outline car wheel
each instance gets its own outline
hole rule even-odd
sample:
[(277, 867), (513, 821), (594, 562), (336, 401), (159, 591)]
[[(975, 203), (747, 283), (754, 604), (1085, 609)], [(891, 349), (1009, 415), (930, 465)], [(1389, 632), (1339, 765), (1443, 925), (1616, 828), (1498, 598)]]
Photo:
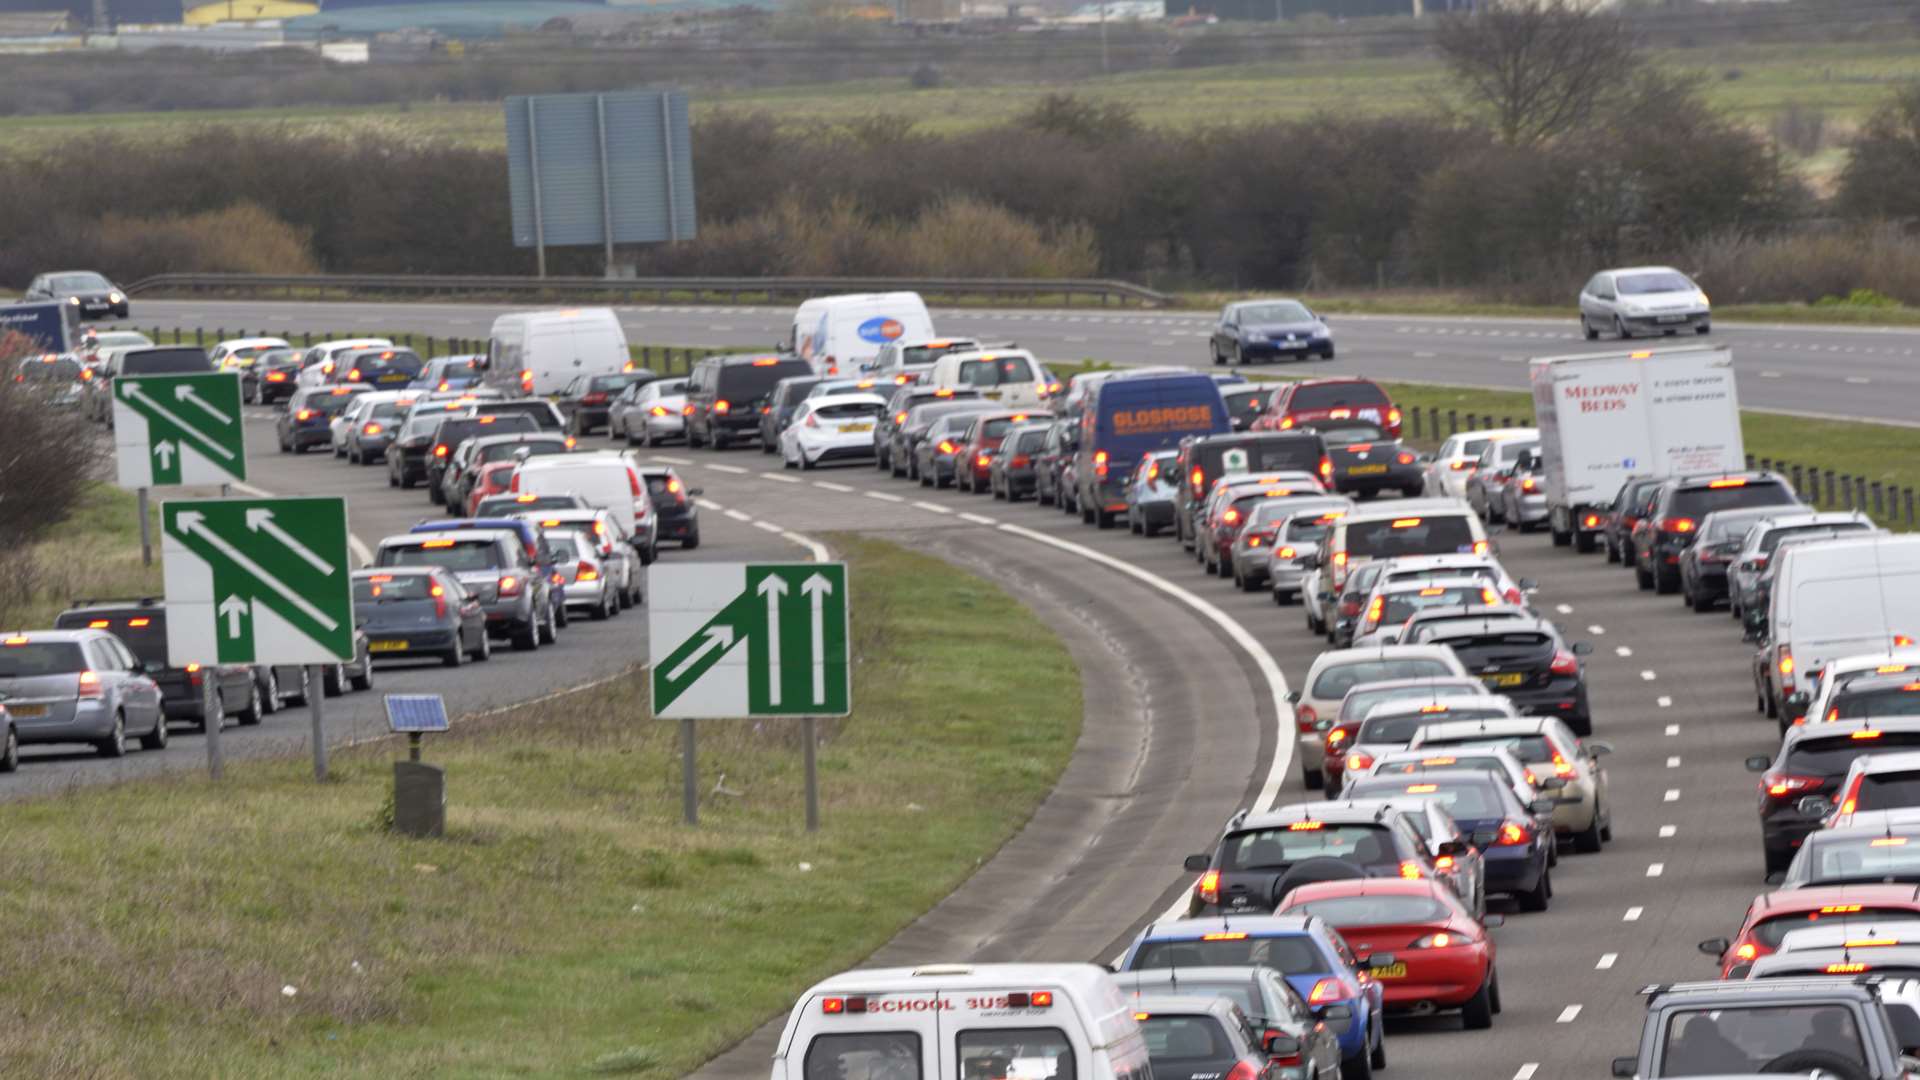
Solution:
[(1572, 543), (1576, 552), (1584, 554), (1591, 554), (1596, 549), (1596, 540), (1594, 534), (1576, 529), (1572, 535)]
[(1322, 790), (1325, 785), (1325, 778), (1323, 770), (1306, 768), (1303, 764), (1302, 769), (1303, 785), (1310, 790)]
[(601, 602), (589, 610), (589, 616), (592, 621), (605, 621), (614, 614), (614, 604), (611, 594), (603, 593)]
[(540, 622), (539, 631), (542, 645), (557, 645), (557, 625), (553, 611), (549, 607), (545, 619)]
[(473, 659), (480, 662), (489, 661), (492, 657), (492, 651), (491, 638), (483, 624), (478, 637), (478, 645), (473, 651)]
[(0, 773), (11, 773), (17, 770), (19, 762), (19, 746), (17, 732), (10, 724), (5, 730), (3, 743), (0, 743)]
[(1384, 1022), (1382, 1018), (1376, 1037), (1370, 1060), (1371, 1067), (1375, 1069), (1383, 1069), (1387, 1067), (1387, 1060), (1384, 1036)]
[(534, 651), (539, 648), (540, 640), (540, 632), (538, 627), (531, 619), (523, 630), (515, 632), (512, 637), (512, 643), (517, 651)]
[(466, 661), (466, 653), (456, 636), (456, 641), (450, 649), (442, 655), (443, 666), (449, 668), (460, 668)]
[(310, 701), (311, 677), (309, 668), (303, 665), (300, 669), (301, 675), (301, 682), (296, 692), (286, 696), (286, 700), (289, 707), (298, 707), (307, 705)]
[(730, 438), (725, 432), (713, 431), (710, 440), (712, 450), (716, 452), (723, 452), (729, 448)]
[(1551, 896), (1551, 886), (1550, 871), (1543, 871), (1534, 889), (1517, 895), (1521, 910), (1529, 912), (1544, 912), (1548, 908)]
[[(123, 757), (127, 750), (124, 715), (116, 712), (113, 719), (113, 725), (109, 734), (94, 745), (102, 757), (113, 758)], [(9, 727), (8, 734), (10, 739), (17, 739), (13, 729)]]
[(1580, 317), (1580, 327), (1585, 339), (1590, 341), (1599, 339), (1599, 331), (1591, 325), (1586, 316), (1583, 313)]
[(253, 726), (260, 723), (264, 714), (261, 691), (258, 682), (249, 677), (249, 699), (247, 705), (237, 714), (236, 718), (240, 726)]
[(167, 749), (170, 734), (166, 717), (162, 714), (156, 717), (156, 721), (152, 730), (141, 736), (141, 745), (144, 750), (153, 751), (159, 751)]
[(323, 692), (326, 697), (330, 698), (342, 696), (346, 690), (347, 683), (344, 666), (340, 664), (334, 664), (327, 668), (323, 680)]
[(1654, 586), (1652, 576), (1645, 565), (1637, 559), (1633, 567), (1638, 588), (1644, 591), (1652, 590)]
[(1341, 1074), (1342, 1080), (1372, 1080), (1372, 1070), (1368, 1053), (1364, 1052), (1354, 1058), (1343, 1059), (1341, 1065)]
[(808, 458), (803, 449), (798, 454), (799, 466), (802, 471), (811, 471), (815, 469), (817, 463), (813, 460)]
[(1621, 318), (1617, 315), (1614, 320), (1614, 330), (1619, 340), (1624, 341), (1629, 340), (1632, 335)]
[(1483, 1030), (1492, 1027), (1493, 1010), (1491, 996), (1491, 988), (1493, 975), (1490, 967), (1486, 979), (1471, 998), (1464, 1005), (1462, 1010), (1463, 1028), (1467, 1030)]
[(700, 538), (697, 532), (688, 535), (681, 543), (682, 550), (691, 550), (697, 548), (700, 542)]
[(267, 672), (265, 688), (261, 697), (263, 714), (270, 715), (279, 710), (281, 706), (279, 686), (277, 676), (270, 666)]
[(373, 689), (374, 679), (370, 656), (363, 658), (360, 673), (350, 675), (349, 681), (353, 690), (357, 692), (364, 692)]
[(1575, 850), (1584, 854), (1598, 853), (1602, 849), (1601, 825), (1602, 817), (1598, 803), (1588, 828), (1574, 835)]
[(1247, 361), (1243, 348), (1237, 345), (1235, 345), (1233, 358), (1236, 365), (1245, 365)]
[(1662, 595), (1670, 595), (1679, 590), (1679, 580), (1677, 572), (1656, 569), (1653, 574), (1655, 593)]

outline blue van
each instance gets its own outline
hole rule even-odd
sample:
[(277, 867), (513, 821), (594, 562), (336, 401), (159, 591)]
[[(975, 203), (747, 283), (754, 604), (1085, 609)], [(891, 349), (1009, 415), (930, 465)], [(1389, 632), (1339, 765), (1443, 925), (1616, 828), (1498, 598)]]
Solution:
[(1205, 374), (1159, 372), (1115, 375), (1094, 385), (1080, 413), (1081, 438), (1076, 453), (1077, 502), (1084, 522), (1111, 529), (1118, 514), (1126, 512), (1126, 491), (1132, 468), (1149, 452), (1177, 448), (1182, 437), (1230, 432), (1232, 422), (1217, 383)]

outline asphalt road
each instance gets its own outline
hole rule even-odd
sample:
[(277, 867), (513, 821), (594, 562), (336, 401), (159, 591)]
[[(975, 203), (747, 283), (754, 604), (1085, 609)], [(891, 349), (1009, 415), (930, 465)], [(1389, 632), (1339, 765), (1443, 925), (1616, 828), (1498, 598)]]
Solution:
[[(1535, 602), (1574, 639), (1596, 646), (1588, 666), (1597, 735), (1618, 751), (1608, 759), (1616, 841), (1597, 856), (1566, 855), (1556, 870), (1552, 910), (1527, 916), (1496, 900), (1512, 921), (1495, 932), (1506, 1009), (1490, 1032), (1465, 1034), (1454, 1017), (1396, 1023), (1390, 1027), (1389, 1074), (1444, 1080), (1602, 1075), (1611, 1056), (1631, 1052), (1643, 1012), (1636, 988), (1655, 981), (1714, 976), (1713, 962), (1693, 949), (1698, 940), (1730, 931), (1762, 884), (1751, 776), (1741, 760), (1774, 746), (1772, 725), (1751, 711), (1746, 651), (1726, 614), (1694, 615), (1672, 598), (1638, 593), (1622, 569), (1550, 547), (1543, 536), (1501, 536), (1502, 557), (1514, 573), (1543, 583)], [(1176, 542), (1095, 530), (1049, 508), (921, 489), (859, 465), (792, 474), (752, 449), (720, 453), (671, 449), (655, 455), (699, 479), (711, 503), (771, 517), (792, 529), (849, 528), (940, 551), (997, 552), (986, 565), (1004, 568), (1009, 587), (1024, 588), (1036, 549), (1077, 562), (1067, 579), (1086, 599), (1085, 619), (1113, 620), (1118, 652), (1142, 693), (1164, 696), (1203, 747), (1245, 728), (1247, 702), (1263, 695), (1255, 671), (1214, 627), (1195, 630), (1192, 619), (1144, 609), (1161, 650), (1159, 666), (1137, 668), (1135, 579), (1096, 560), (1109, 556), (1208, 602), (1249, 631), (1289, 676), (1301, 675), (1322, 644), (1306, 632), (1300, 612), (1204, 575)], [(987, 938), (971, 939), (946, 928), (918, 939), (911, 930), (882, 957), (889, 962), (1026, 957), (1112, 959), (1112, 942), (1164, 910), (1192, 880), (1178, 865), (1186, 852), (1204, 850), (1219, 822), (1211, 827), (1136, 833), (1127, 851), (1125, 903), (1090, 903), (1064, 928), (1051, 913), (1025, 938), (1007, 936), (1002, 918)], [(1208, 769), (1198, 759), (1167, 799), (1217, 802), (1222, 791), (1251, 795), (1274, 762), (1262, 756)], [(1061, 842), (1041, 868), (1053, 900), (1101, 898), (1113, 872), (1082, 882), (1076, 842)], [(764, 1076), (766, 1033), (700, 1074), (711, 1078)], [(1287, 768), (1272, 801), (1305, 799), (1296, 768)], [(1191, 667), (1195, 650), (1237, 663), (1238, 674)], [(1045, 610), (1072, 593), (1049, 572)], [(1104, 851), (1129, 827), (1111, 823), (1098, 837)], [(963, 905), (955, 918), (983, 918), (979, 906)], [(1077, 545), (1085, 553), (1055, 548), (1050, 539)], [(1131, 612), (1117, 619), (1105, 599)]]
[[(1749, 408), (1914, 425), (1920, 392), (1920, 329), (1721, 324), (1707, 340), (1734, 346), (1741, 402)], [(1590, 343), (1579, 336), (1574, 319), (1548, 320), (1345, 315), (1329, 317), (1339, 349), (1336, 362), (1300, 364), (1297, 369), (1362, 374), (1386, 379), (1525, 390), (1528, 357), (1618, 348), (1610, 338)], [(1045, 360), (1072, 361), (1091, 358), (1123, 364), (1207, 365), (1210, 314), (1091, 308), (1078, 310), (940, 310), (933, 313), (940, 332), (1022, 344)], [(325, 303), (193, 299), (177, 301), (135, 300), (133, 324), (277, 334), (282, 331), (349, 334), (409, 331), (422, 334), (485, 339), (496, 315), (525, 305), (446, 303)], [(664, 345), (705, 345), (765, 349), (786, 332), (791, 309), (751, 307), (634, 306), (617, 308), (630, 342)]]

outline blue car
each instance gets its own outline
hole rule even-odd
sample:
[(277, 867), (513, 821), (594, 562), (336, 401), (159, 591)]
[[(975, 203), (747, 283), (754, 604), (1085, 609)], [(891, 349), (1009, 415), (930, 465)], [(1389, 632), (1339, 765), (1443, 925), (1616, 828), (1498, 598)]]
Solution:
[(1535, 809), (1522, 803), (1510, 784), (1490, 771), (1463, 768), (1426, 771), (1413, 775), (1374, 776), (1352, 783), (1346, 794), (1357, 799), (1420, 797), (1439, 799), (1462, 832), (1468, 834), (1483, 856), (1486, 892), (1512, 895), (1528, 911), (1545, 910), (1552, 893), (1548, 869), (1555, 841), (1549, 830), (1539, 829)]
[[(1201, 918), (1149, 924), (1130, 945), (1118, 969), (1124, 971), (1195, 967), (1267, 966), (1279, 971), (1328, 1027), (1338, 1032), (1345, 1076), (1368, 1078), (1373, 1068), (1385, 1067), (1383, 988), (1368, 970), (1361, 969), (1347, 945), (1333, 928), (1317, 916), (1266, 916)], [(1392, 956), (1375, 956), (1373, 963), (1393, 963)]]

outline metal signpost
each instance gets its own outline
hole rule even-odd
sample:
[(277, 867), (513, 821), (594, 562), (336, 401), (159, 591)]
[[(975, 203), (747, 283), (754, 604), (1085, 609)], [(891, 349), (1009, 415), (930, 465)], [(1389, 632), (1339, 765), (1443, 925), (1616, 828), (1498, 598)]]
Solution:
[[(164, 501), (161, 510), (163, 568), (168, 610), (168, 651), (172, 664), (332, 665), (355, 660), (355, 625), (344, 498), (289, 498), (285, 499), (197, 499)], [(314, 667), (309, 680), (316, 778), (326, 778), (326, 749), (323, 732), (324, 670)]]
[(681, 719), (684, 811), (687, 824), (697, 824), (694, 721), (701, 718), (801, 717), (803, 722), (808, 831), (819, 826), (814, 718), (847, 715), (851, 706), (848, 637), (848, 595), (845, 563), (717, 563), (650, 567), (648, 584), (652, 700), (655, 717)]
[(232, 371), (122, 378), (114, 381), (112, 402), (118, 486), (136, 491), (141, 528), (143, 561), (150, 566), (152, 558), (148, 500), (151, 487), (245, 482), (247, 474), (239, 375)]
[(445, 812), (445, 781), (443, 769), (421, 763), (422, 734), (449, 731), (450, 725), (443, 698), (436, 694), (418, 695), (386, 695), (384, 699), (390, 730), (408, 735), (410, 756), (406, 762), (395, 762), (393, 827), (397, 832), (416, 837), (436, 837), (444, 834)]

